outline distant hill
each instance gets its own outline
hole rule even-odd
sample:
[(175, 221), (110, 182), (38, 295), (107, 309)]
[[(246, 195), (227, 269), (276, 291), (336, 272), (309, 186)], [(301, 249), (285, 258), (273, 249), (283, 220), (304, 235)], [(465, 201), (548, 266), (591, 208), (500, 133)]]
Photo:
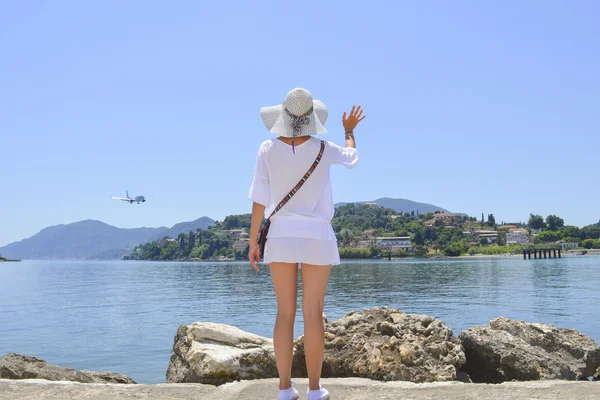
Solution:
[(170, 228), (166, 227), (152, 228), (134, 228), (130, 229), (118, 228), (96, 220), (86, 220), (68, 224), (63, 224), (44, 228), (37, 234), (29, 238), (0, 247), (0, 254), (9, 258), (36, 259), (117, 259), (137, 245), (167, 236), (175, 237), (180, 233), (187, 233), (191, 230), (206, 229), (216, 221), (207, 217), (203, 217), (194, 221), (179, 223)]
[[(421, 203), (405, 199), (381, 198), (376, 200), (370, 201), (366, 201), (356, 202), (361, 204), (369, 202), (377, 203), (381, 207), (389, 208), (394, 210), (397, 212), (406, 212), (417, 211), (421, 214), (438, 211), (445, 212), (451, 212), (444, 208), (437, 206), (425, 203)], [(338, 203), (334, 205), (337, 207), (344, 205), (349, 203)]]
[(589, 225), (583, 227), (586, 228), (600, 228), (600, 219), (597, 223), (593, 223)]
[(172, 237), (177, 237), (181, 233), (189, 233), (190, 230), (196, 232), (198, 228), (205, 230), (216, 222), (214, 220), (208, 217), (202, 217), (196, 220), (188, 222), (183, 222), (176, 224), (165, 232), (161, 232), (153, 239), (160, 239), (165, 236)]

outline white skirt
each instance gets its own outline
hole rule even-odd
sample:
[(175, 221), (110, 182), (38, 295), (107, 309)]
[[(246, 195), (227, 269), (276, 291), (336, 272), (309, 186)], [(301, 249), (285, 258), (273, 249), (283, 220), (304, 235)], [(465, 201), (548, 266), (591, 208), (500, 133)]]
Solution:
[(296, 263), (302, 263), (314, 265), (336, 265), (340, 264), (340, 259), (337, 241), (302, 238), (282, 237), (268, 238), (265, 245), (264, 262), (268, 264), (273, 262)]

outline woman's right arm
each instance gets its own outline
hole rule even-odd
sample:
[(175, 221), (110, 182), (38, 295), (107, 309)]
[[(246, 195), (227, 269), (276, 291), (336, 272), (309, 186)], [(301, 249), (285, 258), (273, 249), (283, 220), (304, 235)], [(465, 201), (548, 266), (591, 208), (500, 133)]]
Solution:
[(252, 267), (258, 271), (261, 268), (257, 265), (260, 261), (260, 252), (257, 240), (258, 232), (261, 225), (265, 210), (265, 206), (256, 202), (253, 202), (251, 222), (250, 243), (248, 258)]
[(268, 168), (265, 157), (268, 150), (266, 146), (267, 142), (264, 142), (259, 149), (256, 160), (256, 165), (253, 182), (249, 194), (249, 199), (253, 201), (251, 223), (249, 250), (248, 258), (253, 268), (259, 271), (260, 253), (257, 241), (258, 234), (265, 211), (266, 206), (270, 204), (270, 188)]
[(344, 112), (342, 120), (345, 131), (346, 145), (345, 147), (356, 148), (354, 133), (354, 129), (358, 124), (361, 121), (366, 117), (366, 115), (362, 116), (363, 110), (361, 110), (360, 104), (357, 109), (355, 105), (354, 105), (348, 117), (346, 117), (346, 112)]

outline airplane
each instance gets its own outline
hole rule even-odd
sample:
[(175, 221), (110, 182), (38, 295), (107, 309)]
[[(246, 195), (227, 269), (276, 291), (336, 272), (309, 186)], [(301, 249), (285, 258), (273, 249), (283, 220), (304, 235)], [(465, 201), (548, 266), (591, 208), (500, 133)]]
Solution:
[(128, 193), (128, 191), (126, 191), (126, 198), (114, 197), (111, 198), (113, 199), (120, 200), (130, 202), (128, 203), (133, 204), (133, 202), (138, 202), (136, 203), (140, 204), (140, 202), (145, 202), (146, 200), (144, 196), (140, 196), (130, 197)]

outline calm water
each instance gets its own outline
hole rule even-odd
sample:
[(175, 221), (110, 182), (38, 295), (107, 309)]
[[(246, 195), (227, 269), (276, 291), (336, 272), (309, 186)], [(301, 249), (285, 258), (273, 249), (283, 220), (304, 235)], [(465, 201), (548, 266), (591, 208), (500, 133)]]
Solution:
[[(0, 263), (0, 356), (11, 351), (38, 356), (52, 363), (75, 368), (126, 373), (139, 383), (164, 382), (174, 335), (179, 325), (201, 320), (231, 324), (260, 335), (271, 337), (275, 313), (275, 303), (268, 267), (257, 273), (245, 263), (179, 263), (131, 261), (23, 261), (22, 263)], [(330, 319), (338, 318), (350, 310), (378, 306), (393, 306), (406, 312), (430, 314), (443, 320), (458, 334), (461, 330), (486, 323), (498, 316), (541, 322), (580, 330), (600, 342), (600, 313), (598, 289), (600, 285), (600, 257), (582, 257), (524, 261), (518, 257), (432, 261), (372, 262), (346, 263), (333, 269), (324, 310)], [(301, 314), (297, 316), (296, 336), (302, 333)]]

